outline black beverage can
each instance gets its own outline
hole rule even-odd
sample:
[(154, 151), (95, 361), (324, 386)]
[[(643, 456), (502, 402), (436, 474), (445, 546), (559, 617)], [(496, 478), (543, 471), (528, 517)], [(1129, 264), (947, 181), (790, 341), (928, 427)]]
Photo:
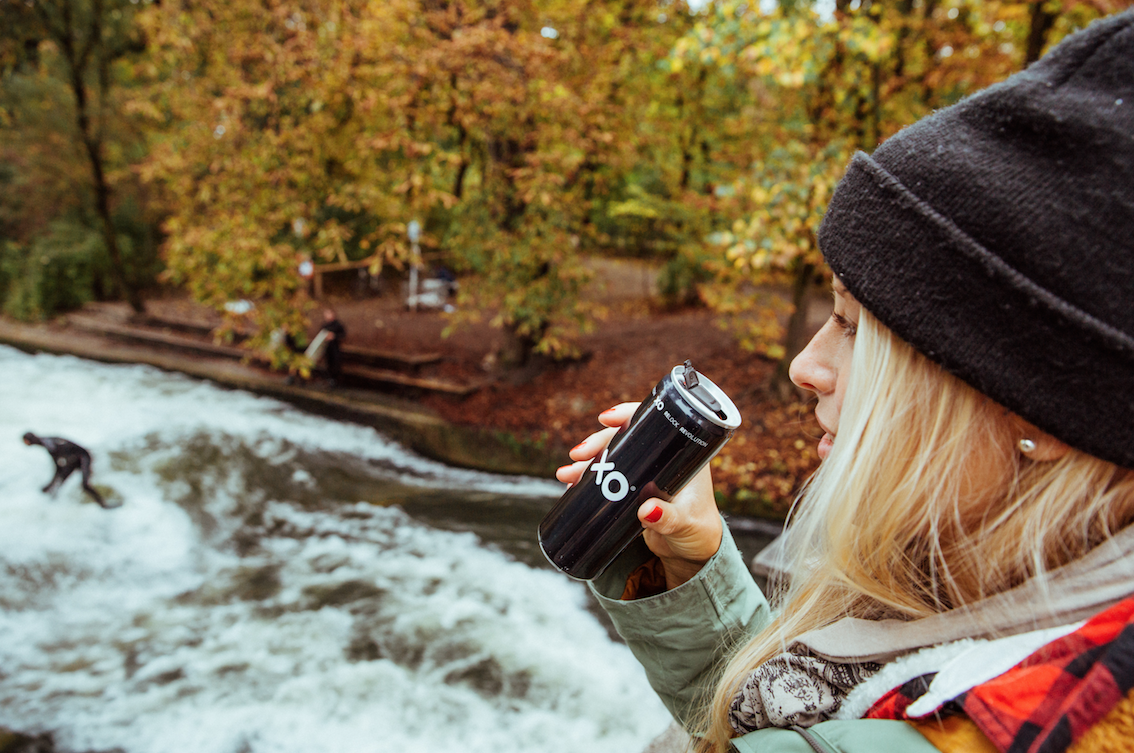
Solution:
[(595, 458), (577, 482), (565, 492), (539, 524), (539, 544), (550, 563), (572, 577), (587, 581), (599, 575), (643, 530), (636, 512), (642, 501), (655, 497), (668, 501), (718, 453), (740, 424), (739, 412), (729, 397), (715, 384), (695, 370), (688, 360), (661, 379), (600, 456)]

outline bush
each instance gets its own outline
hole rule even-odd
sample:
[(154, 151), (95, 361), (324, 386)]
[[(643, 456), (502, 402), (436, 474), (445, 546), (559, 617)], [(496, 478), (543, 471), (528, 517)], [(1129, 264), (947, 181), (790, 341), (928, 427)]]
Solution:
[[(78, 308), (88, 301), (121, 298), (124, 294), (115, 281), (111, 264), (101, 233), (81, 211), (75, 211), (60, 216), (48, 224), (46, 231), (22, 240), (0, 238), (0, 306), (5, 314), (21, 320), (39, 320), (49, 318), (61, 312)], [(124, 266), (123, 274), (130, 285), (139, 291), (152, 285), (162, 269), (156, 225), (146, 219), (135, 201), (126, 196), (117, 207), (114, 218), (120, 255)]]
[(708, 263), (711, 256), (699, 247), (687, 246), (680, 249), (659, 271), (657, 281), (659, 293), (667, 304), (673, 306), (683, 306), (698, 305), (702, 303), (699, 286), (714, 279)]
[(4, 313), (21, 320), (34, 320), (48, 318), (62, 311), (78, 308), (95, 297), (96, 285), (102, 285), (108, 265), (104, 244), (98, 235), (80, 223), (67, 220), (57, 220), (49, 226), (49, 231), (24, 244), (7, 241), (0, 247), (0, 297)]

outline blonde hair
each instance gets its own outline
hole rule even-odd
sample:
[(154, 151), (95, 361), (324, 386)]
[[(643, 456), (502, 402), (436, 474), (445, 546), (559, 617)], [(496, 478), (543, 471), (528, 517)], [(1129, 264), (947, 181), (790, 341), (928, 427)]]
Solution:
[(772, 597), (779, 614), (767, 628), (730, 657), (701, 723), (703, 749), (724, 753), (734, 733), (728, 723), (728, 708), (739, 688), (753, 669), (784, 650), (794, 637), (844, 617), (913, 619), (975, 602), (1073, 560), (1134, 519), (1134, 473), (1073, 449), (1056, 462), (1032, 462), (1014, 450), (1019, 436), (1008, 411), (946, 372), (894, 335), (864, 310), (859, 322), (847, 391), (832, 452), (803, 490), (789, 518), (787, 547), (789, 583), (775, 582)]

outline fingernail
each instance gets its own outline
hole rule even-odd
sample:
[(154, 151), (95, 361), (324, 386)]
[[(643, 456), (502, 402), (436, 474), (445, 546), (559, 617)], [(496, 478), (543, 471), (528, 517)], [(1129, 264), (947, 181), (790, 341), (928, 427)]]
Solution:
[(646, 522), (654, 523), (658, 522), (661, 518), (663, 514), (663, 510), (660, 506), (656, 506), (645, 518)]
[(611, 408), (602, 412), (600, 415), (606, 415), (615, 412), (616, 408)]
[(556, 472), (556, 476), (562, 470), (570, 468), (572, 464), (570, 464), (559, 467)]
[(584, 441), (575, 446), (571, 451), (572, 452), (582, 447), (587, 443), (585, 439)]

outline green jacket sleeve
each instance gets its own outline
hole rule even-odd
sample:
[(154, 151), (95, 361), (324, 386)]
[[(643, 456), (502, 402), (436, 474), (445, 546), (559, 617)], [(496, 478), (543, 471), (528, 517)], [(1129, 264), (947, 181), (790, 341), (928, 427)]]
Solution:
[(903, 721), (875, 719), (839, 720), (823, 722), (806, 729), (767, 728), (747, 734), (732, 741), (734, 749), (739, 753), (938, 753), (937, 749), (912, 726)]
[(617, 630), (646, 671), (652, 687), (676, 719), (688, 729), (705, 695), (713, 690), (720, 658), (735, 643), (760, 631), (772, 619), (768, 603), (754, 581), (726, 526), (718, 551), (693, 579), (672, 590), (654, 596), (631, 601), (620, 600), (628, 575), (651, 555), (640, 537), (602, 574), (590, 583), (591, 590), (611, 618)]

